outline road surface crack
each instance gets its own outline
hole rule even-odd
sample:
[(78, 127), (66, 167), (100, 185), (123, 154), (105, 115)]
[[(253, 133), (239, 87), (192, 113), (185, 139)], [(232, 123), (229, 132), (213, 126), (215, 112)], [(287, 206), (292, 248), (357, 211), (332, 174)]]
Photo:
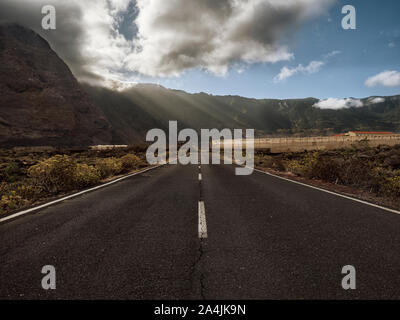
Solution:
[[(205, 300), (205, 286), (204, 282), (205, 280), (205, 276), (201, 269), (201, 262), (204, 255), (204, 243), (205, 239), (203, 238), (199, 238), (198, 256), (196, 260), (193, 265), (193, 275), (199, 274), (200, 290), (201, 299)], [(199, 201), (203, 201), (203, 189), (202, 180), (199, 180)], [(199, 171), (201, 174), (201, 167), (199, 167)]]
[(198, 250), (198, 256), (196, 260), (193, 265), (193, 275), (199, 274), (200, 291), (201, 299), (205, 300), (205, 283), (204, 285), (205, 276), (203, 272), (201, 270), (201, 262), (204, 255), (204, 249), (203, 247), (204, 243), (204, 239), (198, 239), (200, 240)]

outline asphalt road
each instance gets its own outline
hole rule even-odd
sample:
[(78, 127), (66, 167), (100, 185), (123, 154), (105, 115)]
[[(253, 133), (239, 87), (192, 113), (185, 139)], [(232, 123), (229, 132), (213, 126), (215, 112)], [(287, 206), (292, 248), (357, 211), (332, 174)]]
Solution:
[[(0, 299), (7, 299), (234, 299), (343, 299), (375, 298), (400, 299), (400, 216), (386, 211), (256, 172), (249, 176), (235, 176), (233, 165), (202, 165), (200, 170), (197, 166), (167, 165), (101, 189), (0, 225)], [(41, 286), (42, 275), (41, 270), (44, 265), (53, 265), (56, 270), (56, 290), (44, 290)], [(344, 275), (340, 272), (345, 265), (353, 265), (356, 269), (356, 290), (344, 290), (340, 284)], [(199, 238), (199, 201), (203, 201), (207, 233), (207, 238)]]

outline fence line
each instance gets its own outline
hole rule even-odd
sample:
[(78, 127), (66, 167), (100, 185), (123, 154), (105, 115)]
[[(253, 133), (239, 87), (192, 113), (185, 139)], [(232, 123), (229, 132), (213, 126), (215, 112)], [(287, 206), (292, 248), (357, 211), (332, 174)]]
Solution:
[[(291, 137), (279, 138), (254, 138), (254, 145), (255, 149), (270, 149), (271, 152), (299, 151), (308, 150), (315, 150), (334, 149), (349, 146), (360, 143), (371, 146), (386, 145), (393, 145), (400, 144), (400, 134), (394, 134), (396, 135), (384, 136), (344, 136), (322, 137), (297, 137), (289, 138)], [(213, 143), (218, 145), (222, 148), (224, 145), (224, 141), (214, 141)], [(226, 143), (230, 142), (234, 145), (238, 145), (237, 141), (233, 140), (227, 140)], [(243, 147), (245, 146), (246, 140), (243, 140)]]

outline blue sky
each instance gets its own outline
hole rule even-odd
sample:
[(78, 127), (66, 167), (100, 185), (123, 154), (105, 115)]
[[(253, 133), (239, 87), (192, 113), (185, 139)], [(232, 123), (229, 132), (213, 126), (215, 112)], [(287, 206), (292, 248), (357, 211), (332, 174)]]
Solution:
[[(217, 95), (238, 95), (257, 98), (296, 98), (311, 97), (324, 98), (363, 97), (377, 95), (394, 95), (400, 93), (400, 86), (388, 87), (379, 85), (369, 88), (365, 84), (366, 79), (386, 70), (393, 70), (400, 71), (400, 23), (399, 19), (400, 1), (394, 0), (354, 0), (350, 1), (339, 1), (325, 14), (308, 22), (286, 39), (291, 50), (294, 54), (294, 60), (274, 63), (259, 63), (246, 66), (241, 74), (231, 69), (226, 76), (217, 76), (208, 72), (197, 69), (187, 71), (179, 77), (156, 78), (140, 76), (142, 82), (155, 82), (167, 87), (184, 90), (190, 92), (205, 92)], [(312, 61), (324, 61), (324, 66), (317, 72), (313, 74), (303, 74), (299, 73), (279, 83), (274, 83), (274, 78), (284, 66), (294, 68), (301, 64), (305, 67)], [(340, 11), (345, 4), (351, 4), (356, 8), (357, 20), (357, 30), (344, 30), (341, 26), (341, 21), (344, 15)], [(327, 59), (326, 55), (339, 50), (341, 52)]]

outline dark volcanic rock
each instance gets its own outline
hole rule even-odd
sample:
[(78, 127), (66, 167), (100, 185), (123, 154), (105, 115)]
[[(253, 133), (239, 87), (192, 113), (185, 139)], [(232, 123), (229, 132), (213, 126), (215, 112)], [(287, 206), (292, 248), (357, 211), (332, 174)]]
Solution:
[(93, 102), (76, 80), (66, 64), (62, 61), (43, 38), (30, 29), (14, 24), (0, 25), (0, 145), (5, 146), (49, 145), (58, 146), (80, 146), (110, 143), (112, 138), (111, 126), (101, 110)]

